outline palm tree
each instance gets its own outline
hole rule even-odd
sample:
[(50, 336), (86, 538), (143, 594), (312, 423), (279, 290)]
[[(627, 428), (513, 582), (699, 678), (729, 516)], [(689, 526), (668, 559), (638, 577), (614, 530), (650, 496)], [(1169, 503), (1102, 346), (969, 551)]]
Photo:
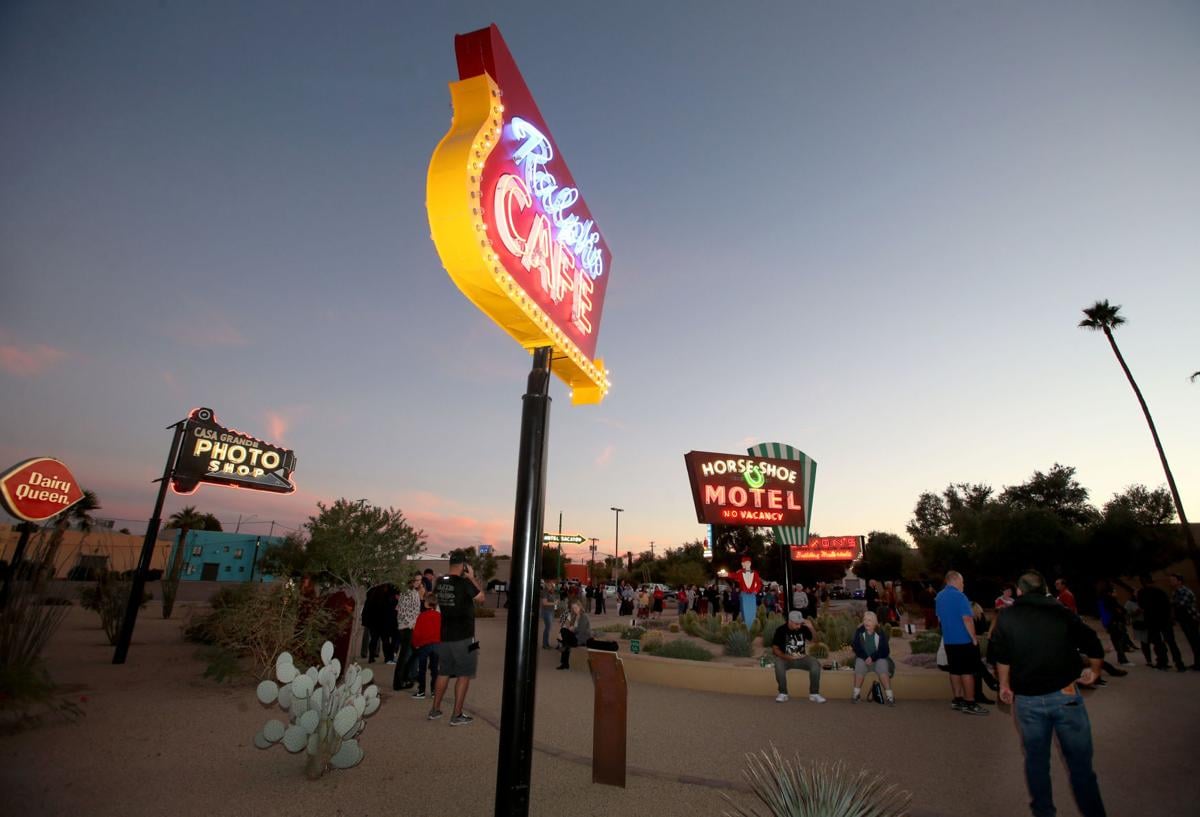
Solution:
[(178, 543), (161, 585), (163, 600), (162, 607), (163, 619), (171, 617), (181, 575), (186, 559), (184, 552), (190, 530), (195, 529), (204, 530), (211, 515), (198, 512), (195, 506), (185, 506), (169, 517), (166, 527), (180, 530)]
[(1200, 572), (1200, 554), (1185, 513), (1184, 508), (1155, 425), (1145, 400), (1115, 341), (1112, 330), (1125, 323), (1125, 319), (1119, 315), (1120, 305), (1110, 305), (1108, 300), (1098, 301), (1092, 306), (1083, 310), (1086, 317), (1079, 323), (1079, 327), (1102, 331), (1107, 339), (1139, 402), (1153, 438), (1180, 521), (1182, 525), (1191, 557)]
[(40, 563), (39, 575), (44, 581), (53, 578), (57, 556), (66, 532), (74, 523), (84, 534), (79, 543), (81, 548), (86, 535), (90, 533), (95, 522), (91, 514), (101, 508), (97, 495), (94, 491), (83, 489), (83, 495), (80, 500), (53, 518), (51, 525), (52, 529)]

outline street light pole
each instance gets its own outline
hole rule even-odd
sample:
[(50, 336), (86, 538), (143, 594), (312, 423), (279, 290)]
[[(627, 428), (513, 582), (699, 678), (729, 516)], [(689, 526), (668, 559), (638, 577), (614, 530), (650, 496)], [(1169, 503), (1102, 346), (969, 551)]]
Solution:
[(625, 510), (615, 507), (610, 507), (610, 510), (614, 511), (615, 515), (614, 557), (614, 585), (616, 581), (616, 573), (619, 562), (619, 514)]

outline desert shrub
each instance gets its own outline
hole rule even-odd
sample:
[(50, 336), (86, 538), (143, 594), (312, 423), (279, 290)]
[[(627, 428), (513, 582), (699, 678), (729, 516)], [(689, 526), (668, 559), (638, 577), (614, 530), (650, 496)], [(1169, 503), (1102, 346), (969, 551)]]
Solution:
[(768, 651), (773, 642), (776, 630), (785, 624), (784, 618), (780, 615), (771, 615), (764, 619), (762, 630), (762, 644)]
[(680, 632), (680, 626), (676, 623), (671, 623), (668, 628), (668, 631), (672, 633), (676, 633)]
[[(893, 784), (887, 784), (883, 776), (873, 776), (865, 768), (854, 773), (842, 762), (804, 762), (798, 754), (786, 760), (773, 745), (769, 751), (747, 756), (747, 768), (742, 772), (753, 792), (768, 808), (768, 814), (777, 817), (900, 817), (905, 816), (912, 796)], [(758, 812), (742, 810), (727, 794), (723, 797), (734, 808), (733, 817), (757, 817)]]
[(845, 613), (827, 613), (817, 616), (816, 624), (819, 640), (833, 650), (837, 650), (849, 645), (858, 626), (859, 620)]
[(685, 639), (679, 639), (663, 644), (654, 654), (663, 657), (699, 661), (711, 661), (713, 657), (709, 651), (701, 646)]
[(664, 640), (661, 634), (657, 633), (647, 633), (645, 637), (640, 640), (640, 648), (642, 652), (654, 654), (660, 651), (664, 645)]
[(244, 585), (234, 592), (219, 591), (213, 598), (211, 612), (190, 621), (185, 632), (189, 639), (209, 644), (213, 647), (202, 654), (208, 664), (204, 675), (226, 680), (243, 673), (259, 679), (268, 677), (279, 654), (284, 651), (311, 659), (318, 655), (322, 644), (337, 637), (341, 628), (333, 612), (322, 605), (319, 599), (303, 597), (296, 587), (282, 584), (263, 589), (263, 585)]
[(807, 653), (812, 657), (818, 659), (824, 659), (828, 657), (830, 653), (829, 647), (823, 643), (815, 643), (808, 646)]
[(612, 633), (618, 633), (623, 632), (626, 627), (624, 623), (616, 622), (593, 628), (595, 632)]
[(941, 642), (941, 635), (938, 631), (932, 630), (925, 630), (917, 633), (913, 638), (911, 642), (911, 652), (914, 654), (932, 654), (936, 653)]
[[(132, 582), (114, 571), (102, 571), (94, 586), (80, 588), (81, 607), (95, 611), (100, 617), (102, 627), (110, 644), (115, 644), (121, 629), (132, 590)], [(140, 607), (144, 608), (146, 604), (153, 597), (150, 593), (143, 590)]]
[(730, 630), (730, 625), (723, 625), (717, 617), (696, 617), (692, 629), (686, 630), (689, 634), (715, 644), (724, 644)]
[(743, 627), (732, 628), (727, 637), (724, 646), (724, 652), (726, 656), (741, 657), (749, 657), (752, 653), (753, 640), (749, 632)]
[(921, 654), (914, 654), (902, 659), (906, 663), (914, 667), (931, 668), (936, 668), (936, 655), (932, 653), (923, 653)]
[(623, 640), (639, 639), (647, 632), (644, 628), (635, 626), (633, 627), (624, 627), (621, 632), (620, 638)]
[(683, 631), (691, 635), (698, 635), (698, 631), (700, 616), (694, 611), (690, 611), (680, 619), (679, 623)]
[(888, 634), (890, 638), (904, 638), (904, 632), (902, 628), (898, 626), (892, 626), (888, 628)]
[(58, 710), (72, 718), (81, 712), (74, 704), (56, 698), (56, 687), (44, 669), (41, 653), (66, 616), (67, 605), (53, 603), (39, 596), (30, 583), (10, 580), (7, 603), (0, 613), (0, 712), (7, 727), (16, 727), (36, 722), (42, 709)]

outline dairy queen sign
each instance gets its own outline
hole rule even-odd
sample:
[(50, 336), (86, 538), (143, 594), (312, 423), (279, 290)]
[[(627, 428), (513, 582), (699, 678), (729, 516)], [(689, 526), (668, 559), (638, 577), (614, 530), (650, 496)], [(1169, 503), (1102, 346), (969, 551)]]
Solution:
[(15, 465), (0, 477), (0, 503), (9, 514), (26, 522), (41, 522), (56, 516), (83, 499), (84, 494), (77, 481), (64, 463), (54, 458), (40, 457), (26, 460)]

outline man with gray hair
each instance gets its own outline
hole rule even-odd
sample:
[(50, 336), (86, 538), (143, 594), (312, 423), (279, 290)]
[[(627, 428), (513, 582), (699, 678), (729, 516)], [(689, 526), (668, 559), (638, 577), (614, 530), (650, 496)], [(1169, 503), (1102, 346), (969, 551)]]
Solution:
[[(1068, 769), (1070, 783), (1079, 812), (1085, 817), (1105, 817), (1105, 810), (1092, 763), (1093, 747), (1090, 723), (1079, 685), (1092, 685), (1100, 677), (1104, 651), (1096, 633), (1073, 613), (1049, 595), (1043, 575), (1032, 570), (1019, 577), (1016, 602), (998, 618), (989, 647), (989, 655), (996, 660), (1000, 686), (999, 699), (1011, 705), (1025, 753), (1025, 776), (1031, 799), (1030, 809), (1034, 817), (1052, 817), (1056, 812), (1052, 796), (1050, 760), (1055, 735)], [(1086, 654), (1089, 666), (1080, 672), (1080, 652)]]

